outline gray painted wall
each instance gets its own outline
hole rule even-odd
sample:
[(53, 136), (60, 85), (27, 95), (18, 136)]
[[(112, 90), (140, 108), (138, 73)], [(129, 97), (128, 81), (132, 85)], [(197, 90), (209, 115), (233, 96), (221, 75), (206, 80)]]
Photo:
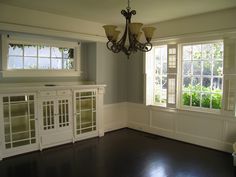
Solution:
[(106, 104), (110, 104), (119, 102), (123, 102), (127, 101), (127, 61), (124, 55), (122, 54), (115, 54), (109, 51), (107, 48), (105, 43), (97, 43), (93, 44), (89, 44), (88, 47), (89, 54), (88, 61), (88, 75), (89, 80), (94, 78), (95, 76), (96, 78), (95, 80), (96, 84), (103, 84), (107, 85), (105, 94), (104, 99), (104, 103)]
[(86, 65), (87, 69), (86, 69), (87, 71), (87, 80), (88, 80), (96, 82), (96, 73), (97, 57), (96, 46), (97, 46), (95, 42), (93, 43), (88, 43), (84, 44), (87, 46), (87, 67)]
[(144, 56), (143, 58), (143, 53), (139, 52), (138, 52), (134, 54), (133, 54), (128, 61), (127, 72), (128, 79), (127, 90), (128, 91), (127, 96), (128, 94), (127, 101), (130, 102), (139, 103), (143, 103), (144, 93), (144, 81), (143, 66), (143, 62)]

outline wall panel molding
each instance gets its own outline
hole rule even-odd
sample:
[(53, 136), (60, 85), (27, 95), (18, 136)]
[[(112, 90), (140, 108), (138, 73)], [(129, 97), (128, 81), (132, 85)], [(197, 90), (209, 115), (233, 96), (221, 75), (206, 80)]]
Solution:
[(232, 145), (236, 139), (236, 119), (224, 115), (208, 114), (187, 111), (169, 110), (165, 108), (159, 108), (150, 106), (146, 106), (142, 104), (132, 103), (128, 103), (127, 106), (128, 113), (127, 116), (127, 127), (130, 128), (165, 137), (185, 142), (205, 147), (227, 152), (232, 152)]

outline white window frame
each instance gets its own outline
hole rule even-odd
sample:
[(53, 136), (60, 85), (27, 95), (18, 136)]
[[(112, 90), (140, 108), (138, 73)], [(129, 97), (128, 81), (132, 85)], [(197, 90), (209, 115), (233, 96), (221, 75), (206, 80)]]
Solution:
[[(159, 106), (162, 107), (166, 107), (167, 105), (167, 95), (169, 93), (167, 93), (167, 88), (165, 92), (166, 92), (165, 95), (166, 93), (166, 102), (164, 103), (160, 103), (162, 102), (155, 103), (154, 99), (155, 101), (154, 95), (156, 94), (154, 93), (156, 89), (155, 88), (153, 83), (153, 96), (152, 102), (153, 100), (153, 105)], [(168, 80), (168, 75), (167, 71), (168, 67), (168, 63), (167, 54), (166, 56), (166, 64), (167, 62), (166, 71), (166, 75), (163, 77), (166, 77), (166, 83)], [(165, 46), (166, 48), (166, 50), (168, 50), (168, 46), (166, 45), (157, 45), (152, 48), (158, 47), (160, 48)], [(154, 83), (155, 77), (154, 79), (155, 75), (153, 71), (153, 81)], [(155, 58), (153, 62), (154, 66), (156, 65), (155, 60), (156, 60)], [(155, 57), (155, 50), (153, 53)], [(162, 78), (161, 80), (161, 86), (162, 84)], [(163, 91), (165, 89), (160, 89)], [(153, 70), (155, 71), (154, 67)], [(164, 76), (162, 75), (161, 75), (162, 77)], [(162, 96), (162, 91), (161, 93)], [(166, 84), (167, 86), (167, 83)]]
[[(176, 82), (177, 62), (177, 53), (178, 55), (177, 49), (177, 45), (173, 44), (158, 44), (154, 46), (153, 45), (153, 50), (149, 51), (151, 52), (146, 53), (146, 56), (144, 60), (146, 62), (144, 63), (145, 69), (144, 67), (145, 73), (145, 84), (144, 88), (145, 92), (144, 95), (146, 96), (144, 100), (146, 105), (156, 106), (168, 108), (176, 108), (176, 90), (175, 90), (171, 92), (167, 89), (171, 86), (176, 86)], [(155, 63), (155, 58), (152, 57), (155, 56), (155, 52), (154, 48), (157, 47), (164, 47), (162, 46), (166, 46), (167, 67), (166, 70), (167, 70), (166, 77), (167, 84), (166, 95), (166, 102), (164, 103), (155, 103), (154, 98), (154, 92), (155, 90), (154, 85), (154, 81), (155, 73), (154, 75), (155, 67), (154, 69)], [(170, 52), (168, 52), (174, 50), (172, 49), (176, 50), (174, 54)], [(169, 60), (170, 55), (174, 60)], [(175, 82), (173, 84), (172, 80), (173, 81)]]
[[(156, 105), (152, 102), (153, 98), (153, 89), (150, 83), (150, 82), (154, 82), (151, 76), (153, 73), (152, 69), (147, 68), (153, 65), (153, 61), (150, 60), (151, 56), (155, 54), (154, 53), (152, 49), (146, 56), (144, 55), (144, 86), (144, 103), (146, 106), (150, 106), (163, 108), (168, 110), (169, 109), (176, 109), (190, 111), (201, 112), (217, 114), (223, 114), (221, 113), (225, 111), (223, 110), (224, 102), (224, 94), (225, 90), (224, 81), (224, 73), (222, 83), (223, 84), (222, 91), (222, 108), (220, 109), (211, 109), (195, 107), (191, 107), (183, 106), (181, 102), (182, 102), (182, 96), (181, 98), (182, 90), (182, 46), (188, 44), (199, 44), (217, 42), (223, 42), (224, 46), (224, 40), (220, 38), (216, 39), (204, 40), (201, 39), (189, 40), (174, 42), (163, 42), (155, 44), (154, 46), (160, 46), (165, 45), (172, 46), (176, 45), (177, 59), (176, 64), (177, 66), (176, 71), (169, 71), (173, 69), (170, 69), (168, 72), (170, 77), (168, 78), (172, 79), (175, 78), (176, 80), (175, 85), (176, 87), (175, 104), (171, 104), (173, 105), (167, 103), (165, 107), (165, 105)], [(225, 62), (224, 59), (226, 58), (223, 58), (223, 63)], [(167, 90), (167, 96), (168, 94), (168, 88)], [(168, 95), (167, 97), (167, 102), (168, 100)], [(167, 50), (167, 54), (168, 56), (168, 52)]]
[[(177, 94), (177, 108), (183, 110), (201, 112), (214, 113), (219, 114), (222, 112), (222, 108), (220, 109), (205, 108), (190, 106), (186, 106), (182, 104), (182, 91), (183, 87), (182, 83), (183, 75), (182, 65), (183, 59), (183, 50), (182, 52), (183, 46), (189, 45), (206, 44), (216, 42), (223, 42), (223, 46), (224, 45), (224, 41), (222, 40), (210, 40), (208, 41), (202, 41), (192, 42), (182, 43), (178, 45), (179, 57), (178, 66), (178, 78), (177, 78), (179, 85), (178, 83)], [(222, 98), (221, 103), (222, 101), (222, 106), (223, 108), (224, 92), (225, 92), (223, 82), (224, 84), (223, 78), (224, 80), (224, 74), (222, 76)], [(223, 64), (224, 62), (224, 56), (223, 58)], [(222, 68), (224, 69), (224, 67)], [(224, 70), (222, 71), (224, 72)]]
[[(5, 78), (12, 77), (62, 77), (79, 76), (81, 75), (80, 66), (80, 57), (81, 59), (80, 52), (80, 44), (77, 42), (66, 41), (60, 40), (51, 40), (43, 38), (35, 37), (28, 37), (10, 36), (3, 34), (5, 35), (1, 35), (2, 42), (1, 44), (2, 56), (1, 77)], [(73, 48), (74, 50), (74, 67), (75, 68), (66, 70), (66, 69), (34, 69), (9, 69), (7, 68), (8, 62), (8, 47), (10, 43), (17, 44), (41, 45), (43, 45), (52, 47)]]

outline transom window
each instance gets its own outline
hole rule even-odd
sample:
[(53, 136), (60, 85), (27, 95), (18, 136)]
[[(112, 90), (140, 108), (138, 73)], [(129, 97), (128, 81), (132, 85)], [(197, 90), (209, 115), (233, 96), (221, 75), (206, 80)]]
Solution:
[(17, 43), (9, 43), (8, 50), (8, 58), (7, 69), (10, 70), (20, 69), (20, 70), (24, 69), (25, 70), (69, 70), (74, 68), (74, 49), (72, 48), (55, 47), (43, 45), (20, 44)]
[(185, 106), (206, 108), (221, 109), (222, 95), (223, 90), (222, 86), (223, 64), (223, 42), (211, 42), (213, 43), (193, 44), (189, 44), (182, 46), (182, 105)]

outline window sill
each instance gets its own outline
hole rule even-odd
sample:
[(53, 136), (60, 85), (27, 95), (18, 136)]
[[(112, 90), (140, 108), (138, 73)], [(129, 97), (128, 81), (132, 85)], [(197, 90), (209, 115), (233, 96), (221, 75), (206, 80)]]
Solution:
[(63, 77), (80, 76), (81, 74), (81, 72), (80, 71), (66, 70), (36, 70), (38, 71), (32, 70), (11, 70), (7, 71), (1, 71), (1, 76), (2, 78), (19, 77)]
[(233, 111), (216, 110), (208, 111), (204, 110), (200, 110), (184, 108), (176, 108), (164, 107), (157, 105), (150, 105), (150, 109), (153, 110), (167, 112), (176, 112), (189, 115), (192, 116), (192, 114), (198, 114), (199, 116), (208, 114), (209, 115), (213, 115), (217, 117), (219, 117), (223, 119), (231, 119), (235, 120), (235, 117)]

